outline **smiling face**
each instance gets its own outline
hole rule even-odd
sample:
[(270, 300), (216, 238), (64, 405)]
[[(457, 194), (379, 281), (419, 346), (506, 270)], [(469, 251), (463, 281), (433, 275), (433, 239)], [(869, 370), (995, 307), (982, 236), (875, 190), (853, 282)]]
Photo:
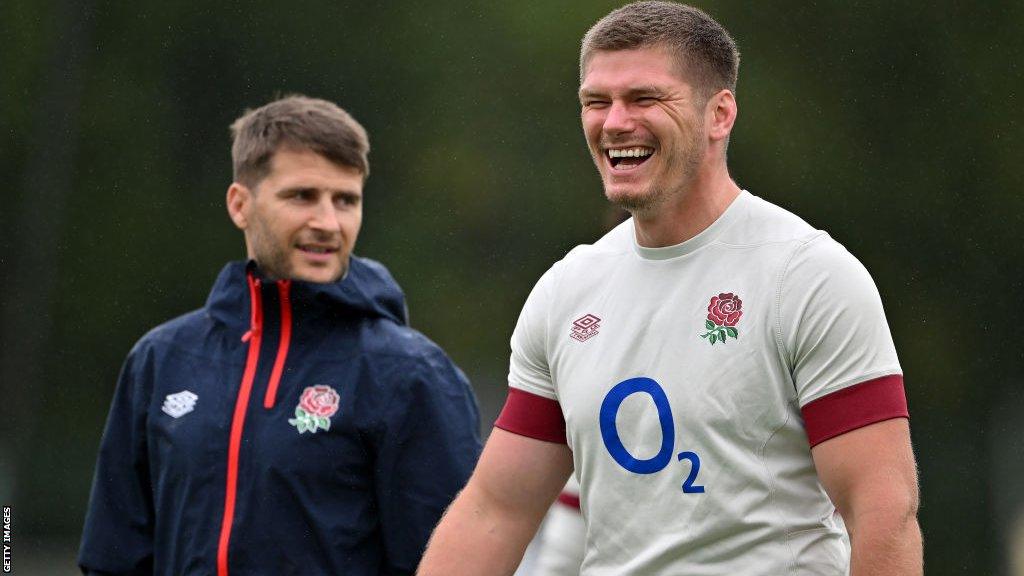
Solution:
[(632, 212), (653, 210), (667, 200), (683, 192), (696, 176), (709, 145), (702, 115), (705, 101), (681, 76), (673, 56), (662, 46), (644, 48), (595, 52), (587, 63), (580, 90), (583, 130), (592, 156), (601, 176), (608, 199)]
[(361, 226), (363, 174), (354, 168), (339, 165), (312, 151), (281, 148), (272, 156), (269, 174), (251, 189), (237, 182), (232, 184), (227, 195), (228, 210), (233, 221), (245, 234), (248, 256), (257, 262), (263, 272), (273, 279), (292, 279), (323, 283), (338, 280), (345, 272)]

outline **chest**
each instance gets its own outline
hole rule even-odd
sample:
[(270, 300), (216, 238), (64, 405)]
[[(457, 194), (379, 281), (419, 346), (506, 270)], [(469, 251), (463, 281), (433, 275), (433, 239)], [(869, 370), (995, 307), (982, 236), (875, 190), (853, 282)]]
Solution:
[[(155, 476), (216, 480), (225, 472), (233, 452), (237, 454), (238, 473), (258, 472), (265, 477), (301, 477), (305, 475), (346, 483), (361, 483), (372, 460), (368, 455), (365, 415), (374, 409), (365, 405), (366, 371), (358, 354), (338, 355), (337, 359), (325, 361), (305, 346), (293, 346), (280, 362), (274, 353), (258, 355), (249, 378), (246, 373), (247, 345), (236, 346), (226, 338), (220, 350), (208, 349), (209, 355), (171, 351), (158, 363), (152, 374), (152, 392), (147, 424), (151, 466)], [(279, 363), (276, 389), (270, 384)]]
[(618, 266), (601, 281), (562, 290), (548, 327), (552, 379), (565, 415), (571, 444), (583, 447), (608, 447), (609, 442), (620, 445), (637, 460), (671, 452), (674, 438), (711, 445), (756, 445), (793, 414), (794, 393), (788, 368), (779, 349), (775, 333), (777, 262), (754, 252), (680, 262), (634, 262)]

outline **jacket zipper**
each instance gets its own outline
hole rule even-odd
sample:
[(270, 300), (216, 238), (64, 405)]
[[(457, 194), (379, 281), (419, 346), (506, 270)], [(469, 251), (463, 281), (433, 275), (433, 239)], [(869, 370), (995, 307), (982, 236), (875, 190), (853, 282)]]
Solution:
[(228, 576), (228, 547), (233, 521), (236, 497), (239, 451), (246, 412), (257, 367), (262, 336), (262, 306), (260, 288), (261, 282), (250, 273), (247, 277), (251, 300), (251, 317), (250, 330), (243, 335), (242, 342), (248, 341), (249, 348), (244, 372), (232, 419), (229, 447), (225, 504), (217, 555), (217, 576)]
[(279, 345), (275, 361), (264, 400), (264, 407), (269, 410), (275, 406), (277, 391), (290, 344), (292, 324), (289, 288), (290, 288), (290, 280), (282, 280), (277, 284), (281, 309), (281, 332), (279, 340)]
[[(263, 319), (261, 281), (250, 273), (247, 277), (251, 302), (251, 313), (250, 328), (242, 337), (242, 341), (249, 344), (247, 359), (232, 419), (229, 447), (225, 504), (217, 555), (217, 576), (228, 576), (228, 552), (236, 502), (240, 445), (244, 427), (245, 418), (258, 365), (263, 329)], [(290, 300), (290, 280), (282, 280), (277, 283), (281, 304), (281, 332), (278, 349), (264, 402), (265, 409), (272, 408), (276, 400), (276, 394), (290, 345), (292, 318)]]

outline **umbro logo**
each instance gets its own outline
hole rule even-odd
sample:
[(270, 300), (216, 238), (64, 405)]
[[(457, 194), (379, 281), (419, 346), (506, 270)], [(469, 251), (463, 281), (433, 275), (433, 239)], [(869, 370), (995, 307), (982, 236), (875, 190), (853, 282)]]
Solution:
[(197, 395), (187, 390), (173, 394), (167, 395), (162, 407), (162, 411), (174, 418), (178, 418), (194, 410), (198, 397)]
[(578, 341), (583, 342), (598, 334), (601, 318), (591, 314), (587, 314), (573, 321), (570, 337)]

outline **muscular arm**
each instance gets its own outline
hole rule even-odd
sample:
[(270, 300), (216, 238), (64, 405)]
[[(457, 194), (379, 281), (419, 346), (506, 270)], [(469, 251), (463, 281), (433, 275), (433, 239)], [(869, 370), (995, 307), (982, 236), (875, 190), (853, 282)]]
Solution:
[(850, 533), (852, 548), (851, 576), (919, 576), (923, 574), (921, 533), (916, 517), (919, 498), (916, 468), (911, 446), (908, 421), (902, 417), (875, 423), (846, 433), (825, 441), (812, 448), (812, 456), (823, 485), (842, 516)]
[(571, 453), (566, 445), (541, 441), (494, 428), (470, 481), (451, 506), (434, 532), (418, 572), (419, 576), (452, 576), (485, 574), (500, 576), (513, 574), (546, 511), (561, 489), (572, 469)]

